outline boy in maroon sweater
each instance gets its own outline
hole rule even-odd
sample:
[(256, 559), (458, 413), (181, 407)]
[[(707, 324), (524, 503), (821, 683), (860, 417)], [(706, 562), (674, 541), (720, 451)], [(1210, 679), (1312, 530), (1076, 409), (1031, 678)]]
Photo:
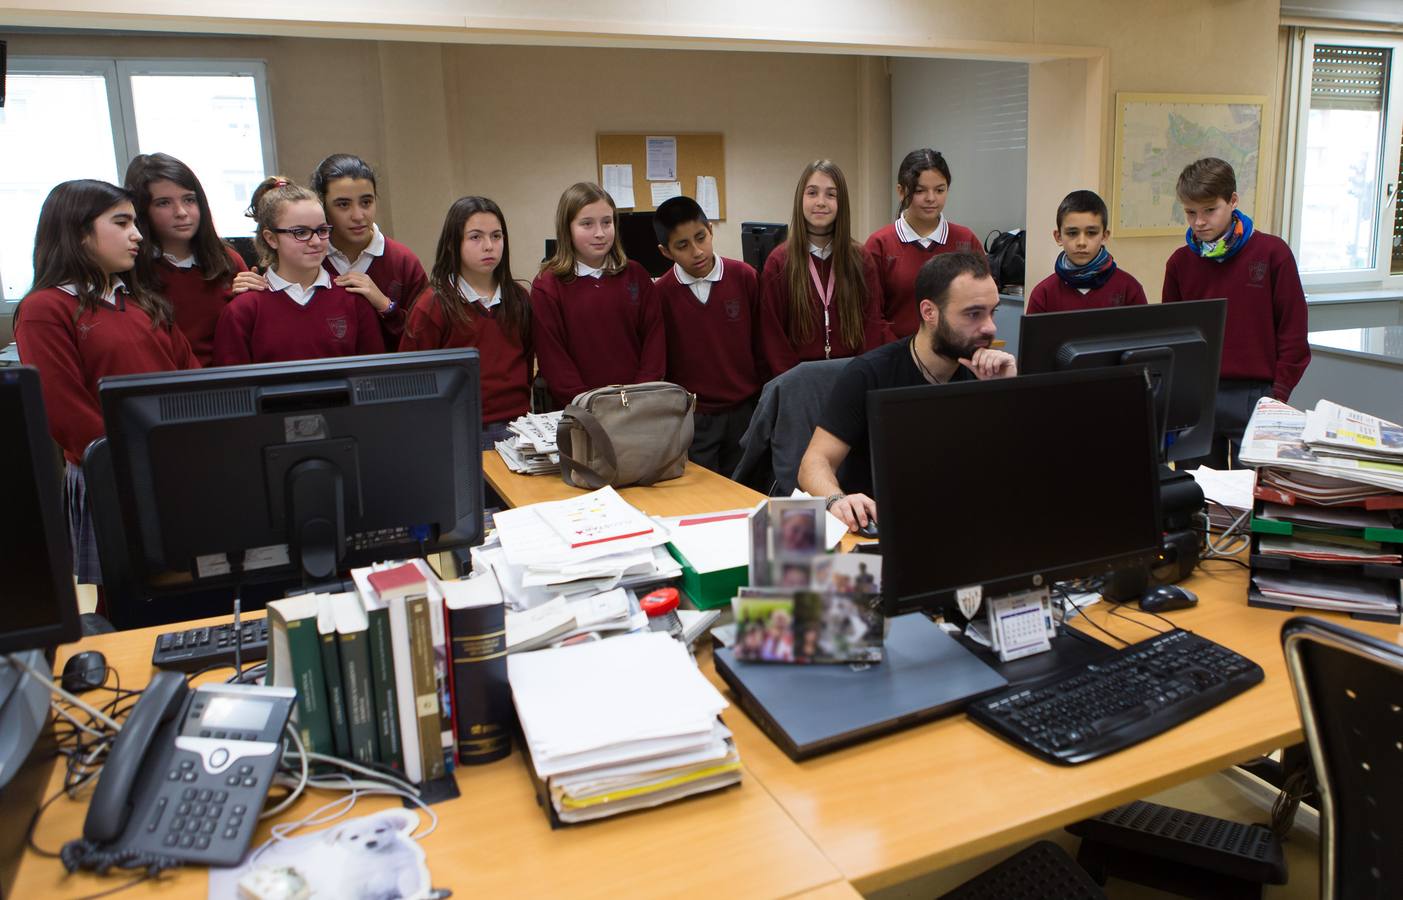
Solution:
[(1117, 265), (1105, 246), (1110, 234), (1107, 227), (1108, 211), (1104, 201), (1094, 191), (1078, 190), (1067, 195), (1058, 207), (1054, 240), (1063, 248), (1055, 263), (1055, 273), (1034, 286), (1028, 300), (1024, 315), (1146, 304), (1146, 296), (1140, 283)]
[(1162, 298), (1164, 302), (1227, 298), (1227, 310), (1212, 453), (1197, 461), (1220, 469), (1237, 462), (1237, 454), (1247, 423), (1258, 399), (1269, 395), (1286, 402), (1310, 361), (1307, 333), (1307, 307), (1295, 260), (1287, 244), (1276, 236), (1254, 230), (1252, 220), (1238, 209), (1235, 174), (1227, 161), (1205, 157), (1185, 167), (1175, 188), (1187, 219), (1186, 246), (1179, 248), (1167, 261)]
[(653, 222), (661, 253), (675, 264), (653, 286), (661, 307), (666, 341), (666, 380), (679, 384), (697, 396), (693, 440), (688, 455), (692, 461), (729, 477), (741, 458), (740, 439), (748, 426), (759, 393), (768, 377), (763, 359), (759, 284), (755, 271), (743, 261), (715, 256), (712, 245), (713, 229), (700, 205), (692, 198), (680, 196), (665, 201), (655, 212)]

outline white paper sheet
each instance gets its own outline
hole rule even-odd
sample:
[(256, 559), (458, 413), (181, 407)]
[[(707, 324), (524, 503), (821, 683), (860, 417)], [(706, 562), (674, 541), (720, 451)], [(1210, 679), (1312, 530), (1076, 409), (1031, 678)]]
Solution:
[(650, 184), (652, 205), (656, 207), (661, 205), (665, 201), (674, 197), (681, 196), (682, 192), (680, 182), (671, 181), (669, 182), (654, 182)]
[(677, 177), (677, 157), (676, 138), (671, 136), (647, 136), (646, 141), (647, 173), (646, 181), (675, 181)]
[(719, 204), (719, 192), (715, 176), (699, 175), (696, 178), (696, 190), (695, 197), (708, 219), (714, 222), (720, 219)]
[(604, 164), (603, 169), (603, 187), (613, 200), (616, 206), (620, 208), (633, 208), (636, 204), (633, 189), (633, 176), (631, 164)]

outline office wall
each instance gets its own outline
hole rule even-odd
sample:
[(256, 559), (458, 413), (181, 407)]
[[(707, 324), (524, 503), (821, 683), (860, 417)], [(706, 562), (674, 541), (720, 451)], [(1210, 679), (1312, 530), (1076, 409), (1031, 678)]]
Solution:
[[(951, 167), (953, 183), (946, 210), (950, 219), (971, 228), (981, 239), (993, 229), (1023, 228), (1026, 219), (1028, 94), (1028, 66), (1024, 64), (965, 60), (891, 59), (891, 181), (903, 156), (912, 149), (930, 147), (940, 151)], [(894, 191), (888, 213), (895, 209)]]
[(561, 190), (573, 181), (597, 179), (595, 136), (597, 131), (717, 131), (725, 133), (728, 218), (717, 229), (717, 247), (727, 255), (740, 256), (740, 221), (788, 221), (796, 176), (809, 159), (828, 155), (846, 169), (854, 194), (855, 230), (865, 236), (885, 215), (885, 204), (867, 202), (878, 182), (887, 180), (888, 134), (863, 122), (887, 122), (888, 90), (882, 61), (857, 56), (414, 43), (292, 38), (12, 34), (12, 56), (233, 57), (266, 60), (279, 170), (302, 181), (325, 154), (338, 151), (359, 153), (378, 166), (383, 227), (430, 262), (444, 213), (451, 200), (468, 192), (490, 195), (502, 205), (518, 245), (517, 275), (529, 275), (545, 238), (553, 235), (553, 213)]

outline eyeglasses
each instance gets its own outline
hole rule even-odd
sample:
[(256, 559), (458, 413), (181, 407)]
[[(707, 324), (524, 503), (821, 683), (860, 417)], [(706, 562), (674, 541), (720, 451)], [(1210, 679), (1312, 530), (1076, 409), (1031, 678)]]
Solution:
[(328, 239), (333, 231), (333, 227), (329, 225), (324, 225), (314, 228), (310, 228), (302, 226), (297, 226), (290, 228), (280, 228), (276, 227), (268, 229), (276, 233), (290, 235), (298, 242), (308, 242), (314, 234), (321, 239)]

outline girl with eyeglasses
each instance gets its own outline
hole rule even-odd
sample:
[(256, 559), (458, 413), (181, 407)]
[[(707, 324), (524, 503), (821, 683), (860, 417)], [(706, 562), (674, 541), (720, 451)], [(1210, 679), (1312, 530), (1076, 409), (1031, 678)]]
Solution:
[(214, 333), (218, 320), (232, 296), (234, 279), (248, 268), (236, 251), (218, 238), (205, 191), (192, 170), (183, 162), (162, 152), (135, 156), (126, 172), (125, 187), (134, 197), (138, 228), (145, 237), (135, 267), (139, 280), (164, 297), (172, 306), (175, 324), (185, 334), (202, 365), (212, 365)]
[(67, 461), (64, 491), (76, 576), (80, 583), (101, 584), (101, 576), (81, 465), (87, 445), (106, 433), (96, 387), (105, 376), (189, 369), (200, 366), (185, 335), (172, 324), (171, 305), (132, 276), (143, 238), (130, 192), (101, 181), (81, 180), (62, 183), (53, 188), (42, 206), (34, 241), (34, 284), (15, 312), (14, 329), (21, 362), (39, 370), (50, 431)]
[(369, 300), (334, 282), (324, 266), (332, 231), (316, 193), (281, 176), (267, 177), (254, 192), (249, 212), (258, 224), (254, 241), (266, 270), (267, 289), (244, 292), (227, 306), (218, 323), (213, 347), (216, 366), (321, 358), (385, 352), (378, 315)]

